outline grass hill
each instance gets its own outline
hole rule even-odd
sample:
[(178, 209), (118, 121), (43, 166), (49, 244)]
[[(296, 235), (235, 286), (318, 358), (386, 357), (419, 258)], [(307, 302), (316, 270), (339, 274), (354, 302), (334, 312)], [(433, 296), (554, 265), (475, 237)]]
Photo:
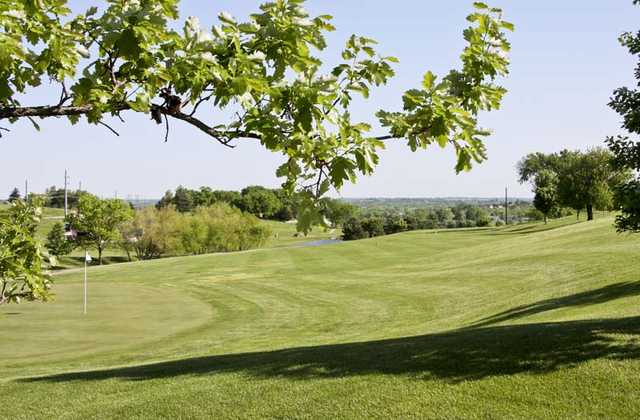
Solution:
[(615, 234), (610, 217), (591, 222), (575, 223), (568, 219), (543, 224), (521, 225), (502, 229), (421, 231), (313, 248), (278, 248), (223, 255), (176, 258), (95, 268), (90, 270), (89, 315), (81, 316), (81, 273), (66, 273), (57, 278), (55, 303), (1, 307), (0, 374), (1, 418), (183, 417), (376, 418), (421, 417), (462, 418), (636, 418), (640, 410), (640, 237)]

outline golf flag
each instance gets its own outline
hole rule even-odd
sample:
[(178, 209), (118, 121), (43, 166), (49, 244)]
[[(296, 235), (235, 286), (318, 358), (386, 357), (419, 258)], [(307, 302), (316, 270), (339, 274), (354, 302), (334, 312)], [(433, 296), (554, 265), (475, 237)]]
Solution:
[(85, 262), (87, 263), (91, 263), (92, 261), (92, 259), (89, 253), (87, 252), (89, 251), (86, 251), (85, 256)]

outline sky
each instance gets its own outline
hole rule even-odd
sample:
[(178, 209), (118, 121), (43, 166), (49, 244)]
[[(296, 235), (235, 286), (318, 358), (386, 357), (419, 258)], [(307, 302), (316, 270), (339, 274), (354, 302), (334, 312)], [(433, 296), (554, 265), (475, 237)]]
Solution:
[[(607, 107), (612, 91), (617, 87), (633, 84), (634, 59), (616, 40), (623, 31), (640, 29), (640, 7), (633, 6), (631, 0), (497, 0), (488, 3), (504, 9), (505, 18), (517, 26), (512, 35), (511, 75), (501, 83), (509, 90), (501, 110), (481, 116), (481, 125), (494, 130), (487, 142), (489, 159), (466, 174), (455, 175), (453, 150), (434, 147), (414, 153), (401, 141), (389, 143), (374, 174), (344, 187), (339, 197), (498, 197), (508, 185), (512, 196), (531, 197), (530, 185), (518, 185), (515, 166), (519, 159), (531, 152), (555, 152), (564, 148), (583, 149), (602, 145), (607, 135), (621, 134), (620, 117)], [(27, 178), (30, 191), (42, 192), (47, 186), (63, 184), (65, 168), (69, 171), (71, 184), (105, 197), (158, 198), (166, 191), (180, 185), (195, 188), (206, 185), (216, 189), (239, 189), (248, 185), (278, 186), (282, 181), (275, 177), (275, 169), (283, 160), (282, 156), (263, 150), (251, 140), (230, 151), (188, 125), (174, 121), (169, 142), (165, 143), (163, 130), (146, 117), (128, 113), (125, 124), (112, 122), (121, 135), (116, 137), (103, 127), (81, 123), (73, 127), (65, 120), (42, 120), (40, 132), (35, 131), (28, 121), (18, 121), (0, 141), (0, 198), (16, 186), (22, 191)], [(459, 64), (459, 55), (464, 45), (462, 34), (473, 1), (409, 0), (308, 0), (305, 7), (314, 15), (332, 14), (337, 31), (328, 35), (329, 48), (320, 55), (329, 66), (336, 63), (346, 40), (352, 33), (377, 39), (380, 54), (397, 56), (396, 76), (387, 86), (377, 89), (368, 100), (355, 102), (353, 119), (376, 124), (374, 113), (379, 109), (400, 110), (402, 92), (418, 86), (427, 69), (441, 75)], [(227, 11), (241, 19), (258, 9), (260, 0), (181, 0), (181, 19), (197, 15), (204, 26), (211, 27), (220, 11)], [(23, 104), (39, 105), (48, 98), (37, 94), (24, 100)], [(73, 0), (69, 3), (78, 11), (88, 6), (89, 0)]]

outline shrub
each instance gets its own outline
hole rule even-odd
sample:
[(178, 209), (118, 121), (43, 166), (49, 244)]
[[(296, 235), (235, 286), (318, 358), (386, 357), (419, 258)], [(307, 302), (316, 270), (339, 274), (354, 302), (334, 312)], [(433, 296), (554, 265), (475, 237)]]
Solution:
[(355, 217), (351, 217), (343, 223), (343, 227), (342, 230), (343, 234), (342, 236), (344, 240), (355, 240), (364, 239), (369, 237), (369, 233), (363, 228), (361, 220)]

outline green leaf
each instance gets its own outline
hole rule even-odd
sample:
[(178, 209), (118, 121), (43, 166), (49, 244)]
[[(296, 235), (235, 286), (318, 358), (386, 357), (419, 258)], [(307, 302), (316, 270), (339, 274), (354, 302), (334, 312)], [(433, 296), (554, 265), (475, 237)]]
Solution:
[(422, 84), (425, 89), (430, 90), (431, 90), (434, 84), (436, 77), (431, 71), (429, 71), (424, 75)]

